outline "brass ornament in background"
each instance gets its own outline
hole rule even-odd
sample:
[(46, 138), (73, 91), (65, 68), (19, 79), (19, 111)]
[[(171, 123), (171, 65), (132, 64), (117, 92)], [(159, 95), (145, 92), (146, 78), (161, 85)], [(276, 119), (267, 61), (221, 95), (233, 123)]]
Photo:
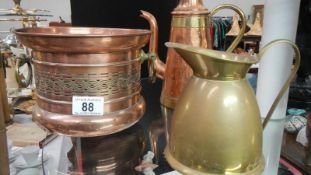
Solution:
[[(18, 85), (19, 88), (27, 88), (32, 82), (32, 76), (33, 78), (32, 71), (31, 56), (27, 56), (24, 52), (24, 50), (18, 41), (15, 34), (14, 33), (14, 29), (11, 29), (10, 34), (6, 36), (6, 37), (2, 42), (2, 46), (0, 46), (4, 51), (5, 49), (7, 53), (4, 59), (5, 62), (9, 62), (11, 63), (7, 63), (6, 67), (9, 68), (13, 69), (15, 75), (7, 75), (6, 78), (13, 78), (14, 76), (14, 79)], [(28, 71), (26, 72), (22, 72), (21, 73), (20, 68), (24, 66), (26, 63)], [(10, 86), (6, 88), (12, 88)], [(18, 88), (14, 86), (13, 88)], [(23, 73), (27, 73), (26, 75)]]
[(33, 16), (34, 17), (23, 17), (19, 19), (11, 18), (4, 18), (0, 19), (0, 22), (22, 22), (22, 25), (24, 28), (29, 27), (37, 27), (37, 22), (47, 21), (47, 19), (41, 19), (37, 17)]
[[(131, 126), (139, 120), (145, 111), (145, 103), (143, 98), (140, 94), (141, 87), (140, 82), (140, 75), (141, 63), (143, 59), (152, 59), (155, 55), (152, 43), (156, 43), (154, 35), (155, 33), (148, 30), (136, 29), (104, 28), (60, 27), (51, 27), (47, 28), (31, 28), (19, 29), (15, 32), (19, 41), (24, 45), (32, 49), (33, 60), (35, 75), (37, 106), (34, 107), (33, 114), (33, 119), (39, 124), (51, 131), (66, 135), (78, 137), (90, 137), (115, 133)], [(76, 116), (72, 115), (72, 96), (99, 96), (104, 97), (104, 115), (90, 116)], [(151, 53), (146, 54), (141, 54), (141, 48), (150, 40)], [(144, 10), (142, 13), (143, 17), (148, 19), (152, 15)], [(151, 25), (151, 31), (154, 31), (154, 25)], [(154, 69), (150, 63), (150, 70)]]
[[(25, 9), (21, 7), (21, 0), (13, 0), (14, 4), (14, 7), (10, 9), (0, 9), (0, 13), (6, 13), (7, 15), (14, 16), (12, 15), (21, 16), (26, 16), (33, 15), (37, 13), (43, 13), (50, 12), (50, 11), (43, 9)], [(41, 14), (37, 14), (38, 16), (43, 15)]]
[(237, 14), (236, 13), (233, 17), (233, 21), (231, 26), (231, 30), (230, 28), (229, 32), (226, 33), (226, 36), (237, 36), (241, 29), (240, 28), (239, 23), (239, 19)]
[[(192, 45), (193, 46), (207, 48), (212, 48), (212, 45), (210, 36), (211, 16), (223, 9), (231, 9), (238, 13), (242, 21), (242, 29), (237, 37), (228, 49), (227, 51), (230, 52), (237, 46), (244, 33), (246, 25), (246, 21), (244, 13), (237, 7), (233, 5), (225, 4), (217, 7), (210, 12), (204, 7), (202, 0), (180, 0), (178, 5), (172, 13), (172, 17), (170, 37), (170, 42), (174, 42)], [(191, 69), (173, 49), (169, 48), (167, 54), (166, 65), (157, 57), (155, 61), (156, 72), (156, 76), (164, 80), (161, 97), (161, 104), (167, 107), (174, 108), (175, 105), (185, 86), (188, 82), (193, 73)], [(154, 20), (149, 20), (149, 24), (154, 24)]]
[[(33, 72), (32, 68), (31, 59), (30, 57), (25, 55), (26, 54), (23, 54), (18, 57), (16, 57), (15, 74), (15, 78), (19, 86), (19, 88), (27, 88), (32, 82), (33, 76)], [(20, 70), (21, 67), (26, 64), (27, 65), (28, 71), (26, 77), (23, 74)]]
[(255, 18), (255, 21), (253, 25), (247, 33), (245, 33), (245, 35), (256, 36), (261, 36), (262, 34), (261, 18), (260, 14), (258, 11)]
[[(0, 22), (14, 22), (18, 21), (22, 22), (22, 26), (25, 28), (26, 27), (37, 27), (38, 23), (39, 22), (43, 21), (47, 21), (47, 19), (40, 19), (40, 16), (48, 17), (52, 17), (53, 16), (46, 13), (50, 12), (50, 11), (43, 9), (25, 9), (21, 7), (21, 0), (13, 0), (14, 4), (14, 7), (9, 9), (0, 9), (0, 16), (11, 17), (9, 18), (0, 18)], [(15, 18), (18, 17), (20, 18)]]
[[(290, 82), (294, 78), (300, 64), (300, 54), (296, 45), (292, 41), (280, 39), (272, 41), (262, 48), (257, 57), (246, 55), (239, 55), (230, 53), (195, 47), (188, 45), (173, 43), (166, 43), (168, 47), (173, 48), (184, 58), (194, 71), (194, 75), (189, 82), (174, 111), (169, 134), (169, 142), (165, 150), (165, 156), (171, 166), (183, 174), (188, 175), (219, 175), (224, 174), (258, 175), (264, 170), (264, 161), (262, 153), (262, 133), (276, 106), (284, 93), (289, 86)], [(251, 65), (259, 62), (266, 50), (279, 43), (285, 43), (291, 45), (295, 52), (295, 65), (289, 77), (280, 91), (272, 105), (263, 123), (261, 123), (261, 117), (255, 95), (253, 91), (245, 77)]]

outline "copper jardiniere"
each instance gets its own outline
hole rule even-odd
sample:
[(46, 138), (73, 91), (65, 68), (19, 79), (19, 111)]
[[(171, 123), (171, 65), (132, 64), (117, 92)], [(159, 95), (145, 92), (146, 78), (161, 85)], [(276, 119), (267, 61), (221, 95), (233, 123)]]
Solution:
[[(51, 131), (67, 135), (81, 137), (89, 137), (114, 133), (129, 127), (138, 121), (142, 116), (145, 110), (145, 103), (143, 98), (140, 94), (141, 89), (140, 80), (140, 72), (142, 59), (142, 55), (154, 55), (153, 53), (147, 54), (142, 54), (141, 48), (149, 41), (151, 33), (149, 30), (135, 29), (101, 28), (61, 27), (50, 27), (48, 28), (28, 28), (16, 30), (16, 34), (19, 41), (24, 45), (32, 49), (35, 77), (37, 104), (34, 108), (33, 113), (33, 117), (35, 121)], [(97, 96), (104, 97), (104, 115), (90, 116), (74, 116), (72, 113), (72, 100), (73, 96)], [(153, 16), (144, 11), (142, 17)]]

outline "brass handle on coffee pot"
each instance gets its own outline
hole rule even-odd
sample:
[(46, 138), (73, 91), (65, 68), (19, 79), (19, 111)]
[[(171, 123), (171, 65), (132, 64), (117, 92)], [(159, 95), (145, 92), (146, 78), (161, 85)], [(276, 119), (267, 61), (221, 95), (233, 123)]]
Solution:
[(154, 16), (148, 12), (141, 10), (141, 14), (142, 13), (140, 16), (147, 20), (149, 22), (151, 33), (149, 47), (149, 52), (147, 55), (143, 54), (145, 58), (148, 57), (148, 67), (149, 77), (151, 81), (151, 82), (155, 82), (156, 78), (156, 73), (155, 62), (158, 56), (158, 29), (157, 22)]
[(295, 63), (294, 67), (291, 71), (291, 73), (283, 86), (278, 94), (276, 98), (272, 104), (262, 125), (263, 125), (263, 128), (265, 128), (279, 102), (286, 91), (290, 85), (291, 81), (294, 79), (299, 67), (301, 58), (299, 49), (296, 44), (289, 40), (283, 39), (280, 39), (272, 41), (264, 46), (260, 51), (258, 57), (261, 58), (267, 50), (276, 44), (281, 43), (285, 43), (290, 45), (293, 47), (295, 54), (295, 59), (294, 57)]
[(210, 12), (209, 16), (212, 16), (221, 10), (226, 9), (230, 9), (236, 12), (240, 17), (242, 22), (242, 26), (240, 31), (239, 32), (237, 36), (230, 46), (228, 48), (226, 51), (227, 52), (232, 52), (236, 47), (239, 43), (243, 36), (246, 28), (246, 18), (242, 10), (238, 7), (234, 5), (230, 4), (224, 4), (220, 5), (215, 8)]
[[(23, 56), (22, 58), (17, 58), (16, 60), (15, 73), (15, 77), (17, 82), (19, 86), (19, 87), (24, 88), (26, 88), (31, 84), (32, 80), (32, 66), (30, 62), (30, 58), (26, 58), (28, 57), (24, 55)], [(24, 81), (23, 79), (22, 81), (20, 69), (19, 68), (25, 64), (27, 64), (28, 70), (27, 78), (26, 76)]]

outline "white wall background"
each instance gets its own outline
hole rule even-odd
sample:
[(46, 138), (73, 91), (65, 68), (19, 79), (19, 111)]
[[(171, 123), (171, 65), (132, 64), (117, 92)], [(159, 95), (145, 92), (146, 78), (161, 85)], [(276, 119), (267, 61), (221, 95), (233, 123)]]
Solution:
[[(51, 12), (47, 14), (50, 14), (54, 16), (45, 18), (41, 17), (43, 19), (47, 19), (50, 21), (59, 21), (59, 16), (61, 16), (64, 21), (69, 22), (71, 21), (71, 13), (70, 0), (22, 0), (21, 3), (22, 8), (28, 9), (32, 9), (36, 8), (41, 9), (45, 9), (51, 11)], [(21, 22), (0, 22), (0, 31), (8, 31), (11, 27), (18, 28), (22, 27)], [(0, 0), (0, 9), (4, 9), (11, 8), (14, 6), (13, 0)], [(2, 38), (7, 34), (1, 34), (0, 32), (0, 38)], [(6, 17), (0, 16), (0, 18), (13, 18), (11, 17)]]

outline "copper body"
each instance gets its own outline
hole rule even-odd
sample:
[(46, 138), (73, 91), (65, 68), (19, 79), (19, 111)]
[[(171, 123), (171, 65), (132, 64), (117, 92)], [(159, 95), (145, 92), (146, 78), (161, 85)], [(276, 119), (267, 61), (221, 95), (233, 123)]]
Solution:
[[(66, 135), (81, 137), (89, 137), (102, 135), (106, 135), (120, 131), (131, 126), (141, 118), (145, 110), (145, 103), (140, 93), (141, 88), (140, 81), (141, 57), (141, 48), (150, 40), (150, 30), (130, 29), (102, 28), (49, 27), (51, 28), (32, 28), (20, 29), (16, 31), (17, 37), (22, 44), (33, 49), (33, 60), (35, 76), (37, 103), (39, 105), (34, 108), (33, 113), (34, 120), (39, 124), (51, 131)], [(72, 96), (97, 96), (104, 97), (104, 115), (100, 116), (72, 116)]]
[[(223, 5), (216, 8), (210, 12), (204, 7), (202, 0), (180, 0), (178, 5), (172, 13), (173, 17), (172, 18), (171, 26), (170, 37), (169, 41), (178, 43), (187, 44), (197, 47), (206, 48), (212, 48), (212, 44), (210, 34), (210, 16), (222, 9), (231, 9), (237, 11), (240, 16), (241, 16), (244, 26), (246, 25), (246, 21), (243, 12), (235, 6), (229, 5)], [(162, 92), (161, 97), (161, 104), (165, 106), (170, 108), (174, 108), (177, 101), (183, 90), (185, 86), (188, 82), (193, 73), (190, 67), (186, 63), (173, 49), (169, 48), (167, 55), (166, 64), (162, 63), (160, 59), (156, 59), (155, 64), (156, 69), (158, 77), (164, 80)], [(234, 41), (228, 50), (231, 52), (238, 42)], [(237, 37), (237, 40), (240, 40), (245, 29), (241, 31), (241, 35)]]
[[(164, 77), (163, 87), (161, 97), (161, 103), (165, 106), (174, 108), (175, 104), (182, 92), (182, 91), (189, 80), (193, 73), (189, 66), (185, 62), (174, 50), (168, 49), (166, 70), (163, 79)], [(194, 45), (199, 47), (210, 48), (210, 42), (206, 42), (206, 38), (201, 35), (206, 35), (208, 30), (205, 28), (178, 28), (172, 27), (171, 31), (173, 35), (171, 35), (170, 40), (179, 43), (189, 44)], [(191, 37), (186, 36), (193, 36), (192, 38), (199, 38), (205, 42), (199, 43), (192, 42)]]
[[(211, 41), (209, 36), (210, 30), (207, 26), (204, 25), (195, 27), (187, 26), (178, 26), (173, 24), (173, 21), (176, 20), (193, 16), (200, 16), (204, 18), (208, 13), (207, 9), (204, 8), (203, 4), (199, 1), (188, 2), (190, 1), (181, 0), (179, 4), (172, 13), (173, 16), (169, 41), (174, 42), (188, 44), (195, 46), (206, 48), (211, 48)], [(165, 73), (163, 73), (163, 85), (161, 97), (161, 104), (168, 107), (174, 108), (175, 104), (193, 73), (191, 68), (187, 64), (173, 49), (169, 48), (167, 55)], [(162, 64), (156, 64), (157, 70), (161, 72)]]

